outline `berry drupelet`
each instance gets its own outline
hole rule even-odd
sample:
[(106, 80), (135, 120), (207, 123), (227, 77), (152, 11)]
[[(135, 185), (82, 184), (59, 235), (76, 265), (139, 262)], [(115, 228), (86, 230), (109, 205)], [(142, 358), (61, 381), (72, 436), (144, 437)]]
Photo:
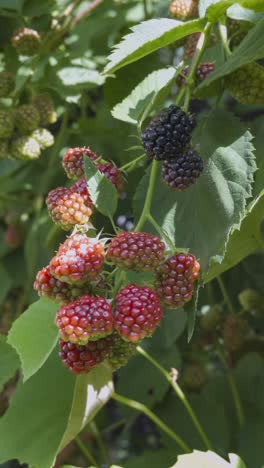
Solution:
[(88, 341), (96, 341), (109, 335), (112, 333), (114, 326), (114, 320), (111, 307), (105, 299), (101, 297), (94, 297), (87, 295), (85, 295), (71, 303), (63, 306), (57, 311), (56, 318), (56, 324), (59, 330), (60, 336), (64, 341), (81, 345), (85, 345)]
[(130, 269), (140, 271), (147, 271), (156, 267), (163, 258), (165, 250), (165, 245), (158, 236), (143, 232), (122, 232), (112, 239), (107, 251), (107, 258), (121, 269)]
[(83, 160), (85, 155), (89, 157), (93, 162), (100, 157), (88, 147), (76, 147), (74, 148), (69, 148), (65, 154), (63, 158), (63, 167), (69, 179), (78, 179), (84, 175), (84, 162)]
[(161, 265), (157, 267), (155, 273), (156, 277), (155, 286), (157, 293), (160, 297), (162, 302), (169, 308), (175, 309), (176, 308), (181, 307), (187, 302), (191, 300), (194, 289), (194, 283), (198, 278), (200, 267), (199, 263), (193, 255), (180, 253), (182, 254), (176, 254), (169, 258)]
[(177, 158), (177, 153), (190, 143), (192, 130), (194, 129), (196, 124), (194, 118), (186, 113), (179, 107), (175, 105), (171, 105), (170, 107), (163, 110), (151, 121), (148, 127), (143, 130), (142, 135), (142, 143), (146, 153), (148, 156), (157, 160), (165, 160)]
[(57, 253), (50, 262), (51, 274), (61, 281), (73, 284), (83, 284), (85, 281), (98, 282), (98, 275), (102, 268), (105, 253), (103, 243), (96, 238), (90, 238), (82, 234), (74, 234), (67, 239), (59, 248)]
[(115, 299), (115, 306), (114, 315), (115, 327), (124, 340), (132, 342), (137, 342), (141, 340), (146, 336), (151, 336), (162, 319), (163, 313), (158, 296), (156, 294), (153, 290), (146, 286), (142, 286), (140, 287), (133, 284), (129, 284), (119, 291)]
[(92, 369), (92, 368), (104, 361), (110, 354), (112, 349), (112, 343), (113, 341), (112, 336), (107, 336), (109, 337), (98, 339), (100, 340), (89, 342), (83, 346), (61, 340), (59, 344), (60, 348), (59, 355), (64, 365), (70, 369), (74, 374), (89, 373)]
[(182, 191), (186, 189), (195, 183), (197, 179), (201, 174), (203, 170), (203, 160), (196, 151), (192, 149), (188, 149), (177, 157), (175, 160), (170, 161), (164, 161), (162, 168), (162, 176), (165, 183), (173, 190), (178, 191)]
[(78, 193), (72, 190), (65, 187), (59, 187), (51, 191), (50, 191), (47, 197), (46, 202), (48, 208), (49, 214), (55, 224), (58, 224), (61, 228), (65, 230), (69, 230), (76, 225), (80, 225), (87, 224), (92, 213), (91, 209), (85, 202), (84, 198)]

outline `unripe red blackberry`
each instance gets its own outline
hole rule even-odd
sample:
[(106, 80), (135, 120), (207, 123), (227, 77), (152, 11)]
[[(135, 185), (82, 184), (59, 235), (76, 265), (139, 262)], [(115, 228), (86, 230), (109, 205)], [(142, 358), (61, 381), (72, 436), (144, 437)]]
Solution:
[(177, 191), (182, 191), (188, 188), (195, 183), (198, 178), (201, 174), (203, 170), (203, 160), (195, 150), (191, 149), (187, 149), (187, 150), (178, 156), (175, 160), (169, 161), (164, 161), (162, 168), (162, 177), (164, 181), (172, 190)]
[(96, 238), (90, 238), (82, 234), (73, 234), (62, 244), (61, 244), (57, 253), (50, 262), (50, 268), (53, 276), (62, 281), (72, 284), (76, 283), (81, 284), (87, 281), (98, 281), (98, 275), (102, 268), (105, 254), (103, 243)]
[(9, 247), (14, 248), (18, 247), (21, 243), (22, 242), (22, 238), (21, 231), (18, 226), (13, 225), (9, 225), (6, 230), (4, 236), (5, 242)]
[(54, 138), (53, 136), (47, 129), (43, 128), (37, 128), (32, 134), (31, 136), (39, 143), (41, 149), (43, 149), (43, 150), (53, 145), (54, 143)]
[(63, 187), (59, 187), (49, 192), (46, 202), (50, 216), (56, 225), (57, 223), (61, 228), (65, 230), (69, 230), (76, 225), (80, 225), (87, 224), (92, 213), (92, 210), (86, 205), (84, 200), (82, 196), (75, 192), (70, 189)]
[(22, 136), (12, 141), (11, 146), (11, 154), (15, 159), (28, 160), (32, 160), (36, 159), (40, 156), (41, 150), (40, 146), (36, 140), (30, 136)]
[(249, 331), (249, 327), (248, 322), (244, 319), (238, 316), (233, 314), (228, 316), (225, 321), (223, 331), (223, 344), (226, 350), (230, 352), (235, 352), (240, 350), (242, 346)]
[(89, 286), (87, 285), (82, 286), (70, 285), (67, 283), (59, 280), (52, 276), (49, 265), (38, 272), (33, 286), (36, 291), (40, 297), (47, 297), (55, 302), (59, 302), (65, 304), (72, 302), (81, 296), (89, 292)]
[(40, 121), (40, 116), (38, 111), (35, 106), (31, 105), (23, 105), (19, 107), (18, 107), (15, 112), (15, 124), (21, 134), (26, 134), (30, 133), (35, 130), (38, 126)]
[[(197, 68), (195, 78), (196, 83), (198, 83), (204, 80), (213, 71), (215, 67), (214, 63), (208, 62), (209, 63), (204, 63), (199, 65)], [(186, 81), (185, 77), (189, 76), (190, 66), (185, 66), (181, 72), (181, 75), (178, 76), (176, 81), (179, 87), (185, 85)]]
[(129, 284), (119, 291), (115, 299), (115, 307), (114, 314), (115, 328), (124, 340), (132, 342), (138, 342), (147, 336), (151, 336), (162, 319), (163, 311), (158, 297), (153, 290), (146, 286), (137, 286), (133, 284)]
[(3, 139), (7, 139), (11, 137), (13, 133), (14, 129), (14, 116), (12, 112), (4, 110), (0, 110), (0, 138)]
[(196, 0), (171, 0), (171, 2), (169, 6), (169, 11), (172, 16), (176, 19), (182, 21), (184, 21), (197, 17), (198, 13), (198, 1)]
[(93, 162), (100, 157), (88, 147), (76, 147), (74, 148), (69, 148), (65, 154), (63, 158), (63, 167), (69, 179), (78, 179), (84, 175), (84, 155), (88, 156)]
[(191, 364), (184, 369), (181, 379), (181, 385), (188, 391), (199, 392), (205, 384), (207, 380), (207, 377), (204, 368), (199, 364)]
[(225, 83), (232, 97), (234, 97), (238, 101), (243, 104), (264, 104), (264, 66), (261, 65), (255, 62), (253, 62), (242, 67), (227, 76), (225, 80)]
[(0, 73), (0, 98), (4, 98), (9, 96), (10, 93), (14, 90), (15, 84), (15, 79), (12, 73), (5, 71), (1, 72)]
[(67, 342), (60, 340), (59, 344), (60, 346), (60, 350), (59, 355), (64, 365), (70, 369), (74, 374), (89, 373), (92, 369), (92, 368), (104, 361), (108, 357), (111, 352), (112, 346), (112, 335), (102, 338), (96, 341), (89, 342), (85, 345), (77, 345), (73, 343)]
[(105, 299), (101, 297), (94, 297), (87, 295), (85, 295), (69, 304), (63, 306), (57, 311), (56, 318), (56, 324), (59, 329), (61, 339), (84, 346), (88, 341), (96, 341), (109, 335), (112, 333), (114, 325), (114, 320), (111, 307)]
[(89, 192), (87, 182), (84, 176), (74, 183), (70, 188), (71, 192), (79, 194), (83, 199), (84, 201), (85, 206), (87, 206), (92, 212), (94, 208)]
[(183, 59), (186, 60), (193, 57), (194, 54), (196, 50), (197, 44), (201, 34), (200, 32), (196, 32), (198, 33), (194, 33), (188, 36), (186, 42), (185, 42)]
[(148, 156), (157, 160), (162, 160), (173, 159), (177, 157), (177, 153), (190, 143), (192, 130), (193, 130), (196, 124), (194, 118), (187, 114), (179, 107), (175, 105), (171, 105), (170, 107), (165, 109), (156, 116), (151, 122), (148, 127), (144, 129), (141, 136), (142, 138), (142, 143), (146, 153)]
[(9, 154), (9, 144), (8, 140), (0, 139), (0, 160), (3, 159), (7, 158)]
[(107, 258), (121, 269), (130, 269), (140, 271), (147, 271), (156, 267), (163, 258), (165, 250), (165, 245), (158, 236), (142, 232), (121, 232), (115, 237), (114, 237), (109, 245), (107, 252)]
[(124, 190), (124, 181), (120, 169), (115, 166), (111, 163), (97, 163), (96, 166), (99, 171), (104, 174), (107, 179), (114, 185), (119, 193), (122, 193)]
[(136, 352), (136, 348), (137, 344), (123, 340), (120, 335), (116, 331), (111, 336), (113, 339), (113, 343), (111, 352), (108, 358), (108, 360), (113, 370), (116, 370), (126, 365), (129, 360)]
[(12, 45), (15, 47), (18, 54), (30, 56), (35, 54), (39, 51), (41, 43), (41, 39), (39, 33), (35, 30), (25, 27), (17, 29), (14, 33), (12, 37)]
[(57, 115), (54, 108), (54, 104), (52, 99), (50, 95), (48, 94), (42, 94), (34, 97), (32, 103), (37, 110), (38, 110), (40, 117), (40, 125), (45, 126), (55, 123), (57, 120)]
[(194, 255), (181, 253), (180, 254), (176, 254), (169, 258), (162, 264), (156, 268), (155, 273), (156, 278), (155, 285), (155, 289), (161, 300), (169, 308), (175, 309), (176, 308), (181, 307), (187, 302), (191, 300), (194, 289), (194, 283), (198, 278), (200, 266)]

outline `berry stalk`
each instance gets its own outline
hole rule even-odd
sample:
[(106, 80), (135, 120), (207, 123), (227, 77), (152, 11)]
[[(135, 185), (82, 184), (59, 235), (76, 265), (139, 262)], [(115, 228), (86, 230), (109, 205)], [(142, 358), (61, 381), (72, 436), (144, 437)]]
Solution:
[(138, 345), (136, 349), (139, 354), (140, 354), (155, 366), (163, 375), (170, 384), (174, 390), (176, 394), (181, 401), (185, 407), (195, 426), (201, 438), (205, 445), (208, 450), (212, 450), (212, 446), (198, 419), (184, 393), (178, 384), (175, 377), (172, 372), (171, 374), (164, 369), (159, 363), (142, 348)]
[(134, 231), (140, 231), (145, 223), (147, 219), (150, 212), (155, 186), (155, 184), (158, 172), (158, 168), (159, 166), (158, 161), (154, 160), (153, 160), (151, 168), (149, 183), (148, 189), (146, 197), (145, 202), (140, 218)]

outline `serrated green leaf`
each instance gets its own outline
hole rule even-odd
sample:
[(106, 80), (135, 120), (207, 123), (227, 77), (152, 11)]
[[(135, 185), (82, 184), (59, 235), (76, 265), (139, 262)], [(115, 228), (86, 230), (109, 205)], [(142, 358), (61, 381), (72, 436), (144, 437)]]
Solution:
[(58, 335), (58, 331), (54, 323), (55, 317), (55, 313), (59, 306), (46, 298), (42, 298), (30, 306), (14, 323), (8, 335), (8, 342), (17, 352), (21, 361), (24, 381), (28, 380), (32, 375), (38, 371), (48, 358), (57, 343)]
[(245, 21), (255, 23), (260, 20), (264, 13), (258, 13), (252, 10), (243, 7), (237, 4), (234, 4), (234, 5), (227, 9), (227, 16), (233, 19), (235, 19), (241, 21)]
[[(192, 253), (200, 260), (202, 271), (206, 271), (211, 257), (217, 255), (223, 255), (226, 242), (233, 228), (239, 225), (245, 213), (247, 199), (252, 193), (253, 174), (256, 168), (251, 141), (253, 137), (232, 114), (219, 110), (211, 112), (200, 120), (198, 127), (193, 136), (193, 143), (200, 146), (200, 151), (205, 163), (205, 169), (195, 185), (184, 192), (177, 193), (169, 189), (159, 178), (156, 183), (151, 211), (155, 219), (175, 243), (177, 247), (189, 248)], [(139, 184), (134, 201), (135, 218), (139, 217), (145, 200), (149, 177), (148, 171)], [(143, 228), (153, 232), (153, 228), (147, 225)]]
[(103, 215), (112, 217), (114, 214), (117, 208), (118, 195), (115, 187), (95, 166), (86, 155), (84, 159), (85, 169), (85, 175), (89, 189), (89, 192), (93, 203), (98, 211), (102, 213)]
[(224, 65), (219, 67), (206, 78), (197, 89), (207, 86), (214, 81), (227, 75), (246, 64), (262, 58), (263, 58), (264, 54), (264, 43), (263, 39), (264, 27), (264, 17), (257, 22), (257, 23), (248, 33), (244, 39), (228, 58)]
[(0, 394), (3, 387), (6, 382), (11, 378), (12, 378), (16, 371), (20, 365), (18, 356), (14, 350), (6, 341), (6, 337), (0, 334), (0, 370), (1, 368), (0, 377)]
[(205, 282), (211, 281), (215, 277), (239, 263), (243, 259), (258, 249), (264, 247), (264, 242), (261, 233), (261, 223), (264, 217), (264, 191), (262, 191), (260, 195), (250, 204), (243, 219), (239, 230), (235, 230), (230, 236), (227, 243), (223, 259), (222, 255), (220, 258), (216, 257), (212, 259), (209, 269), (204, 278)]
[(68, 421), (67, 427), (60, 445), (59, 451), (63, 449), (70, 441), (74, 439), (83, 428), (94, 418), (96, 414), (109, 399), (113, 391), (112, 372), (110, 368), (104, 363), (92, 369), (94, 370), (88, 374), (81, 375), (77, 377), (74, 392), (71, 410)]
[(164, 19), (153, 19), (144, 22), (131, 28), (132, 32), (124, 37), (121, 43), (116, 46), (109, 58), (109, 62), (104, 71), (105, 74), (109, 74), (120, 68), (141, 58), (153, 52), (158, 49), (195, 32), (202, 31), (205, 25), (205, 19), (198, 19), (184, 23), (175, 20), (163, 18)]
[(148, 113), (150, 113), (153, 107), (157, 105), (159, 101), (162, 101), (168, 92), (169, 88), (177, 73), (174, 67), (167, 68), (155, 71), (150, 74), (134, 89), (130, 95), (126, 97), (123, 101), (115, 106), (112, 111), (112, 116), (120, 120), (135, 124), (139, 121), (146, 108), (148, 109)]

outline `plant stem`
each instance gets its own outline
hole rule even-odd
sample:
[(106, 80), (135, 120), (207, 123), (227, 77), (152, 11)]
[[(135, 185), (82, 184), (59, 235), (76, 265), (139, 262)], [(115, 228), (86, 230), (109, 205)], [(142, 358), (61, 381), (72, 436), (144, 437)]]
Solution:
[(110, 214), (108, 217), (111, 223), (113, 229), (116, 235), (118, 233), (114, 220), (112, 216)]
[(75, 439), (75, 441), (77, 445), (89, 463), (90, 465), (90, 463), (96, 467), (100, 467), (99, 466), (93, 456), (89, 451), (85, 444), (83, 442), (78, 435)]
[(120, 395), (114, 392), (112, 395), (113, 399), (120, 403), (136, 410), (144, 414), (150, 419), (163, 431), (174, 440), (185, 453), (190, 453), (191, 451), (190, 447), (171, 429), (162, 421), (150, 410), (146, 406), (139, 402), (130, 399)]
[(151, 168), (149, 183), (148, 190), (146, 196), (145, 203), (139, 220), (136, 227), (135, 227), (134, 231), (140, 231), (140, 230), (144, 224), (150, 212), (151, 205), (154, 192), (156, 179), (157, 177), (159, 164), (157, 160), (153, 160)]
[(108, 453), (105, 446), (103, 439), (99, 430), (95, 422), (93, 420), (90, 424), (90, 427), (93, 434), (94, 435), (99, 449), (105, 462), (108, 464), (110, 464), (109, 454)]
[(137, 352), (147, 359), (150, 362), (160, 371), (170, 384), (174, 390), (176, 394), (181, 401), (185, 407), (191, 419), (205, 445), (208, 450), (212, 450), (212, 446), (199, 421), (193, 410), (184, 393), (178, 384), (174, 376), (168, 372), (152, 357), (144, 350), (139, 346), (137, 346)]
[(240, 397), (235, 380), (233, 374), (228, 365), (227, 361), (223, 352), (220, 348), (218, 351), (218, 355), (226, 370), (227, 376), (229, 383), (231, 392), (233, 399), (239, 425), (242, 427), (245, 421), (244, 413)]
[(88, 14), (94, 9), (100, 5), (103, 1), (104, 0), (93, 0), (86, 8), (77, 15), (76, 16), (71, 22), (71, 26), (74, 26), (80, 21)]
[(180, 103), (185, 93), (185, 89), (186, 88), (182, 87), (175, 101), (176, 105), (180, 105)]
[(145, 153), (141, 155), (134, 159), (135, 160), (130, 161), (124, 165), (119, 168), (120, 170), (125, 171), (129, 168), (131, 167), (129, 166), (133, 166), (134, 169), (134, 165), (139, 161), (145, 158), (146, 157)]
[(226, 57), (230, 56), (232, 52), (230, 50), (228, 45), (227, 30), (226, 25), (224, 24), (219, 23), (219, 32), (222, 43), (223, 46), (225, 51)]
[(230, 313), (231, 314), (235, 314), (234, 309), (230, 298), (224, 283), (222, 277), (219, 275), (216, 279), (218, 283), (220, 289), (224, 299), (224, 301), (227, 306)]
[(112, 296), (115, 297), (115, 296), (119, 290), (122, 284), (125, 277), (125, 273), (126, 272), (122, 271), (117, 282), (116, 283), (113, 290)]
[(144, 14), (144, 19), (147, 20), (148, 18), (148, 11), (147, 0), (143, 0)]

